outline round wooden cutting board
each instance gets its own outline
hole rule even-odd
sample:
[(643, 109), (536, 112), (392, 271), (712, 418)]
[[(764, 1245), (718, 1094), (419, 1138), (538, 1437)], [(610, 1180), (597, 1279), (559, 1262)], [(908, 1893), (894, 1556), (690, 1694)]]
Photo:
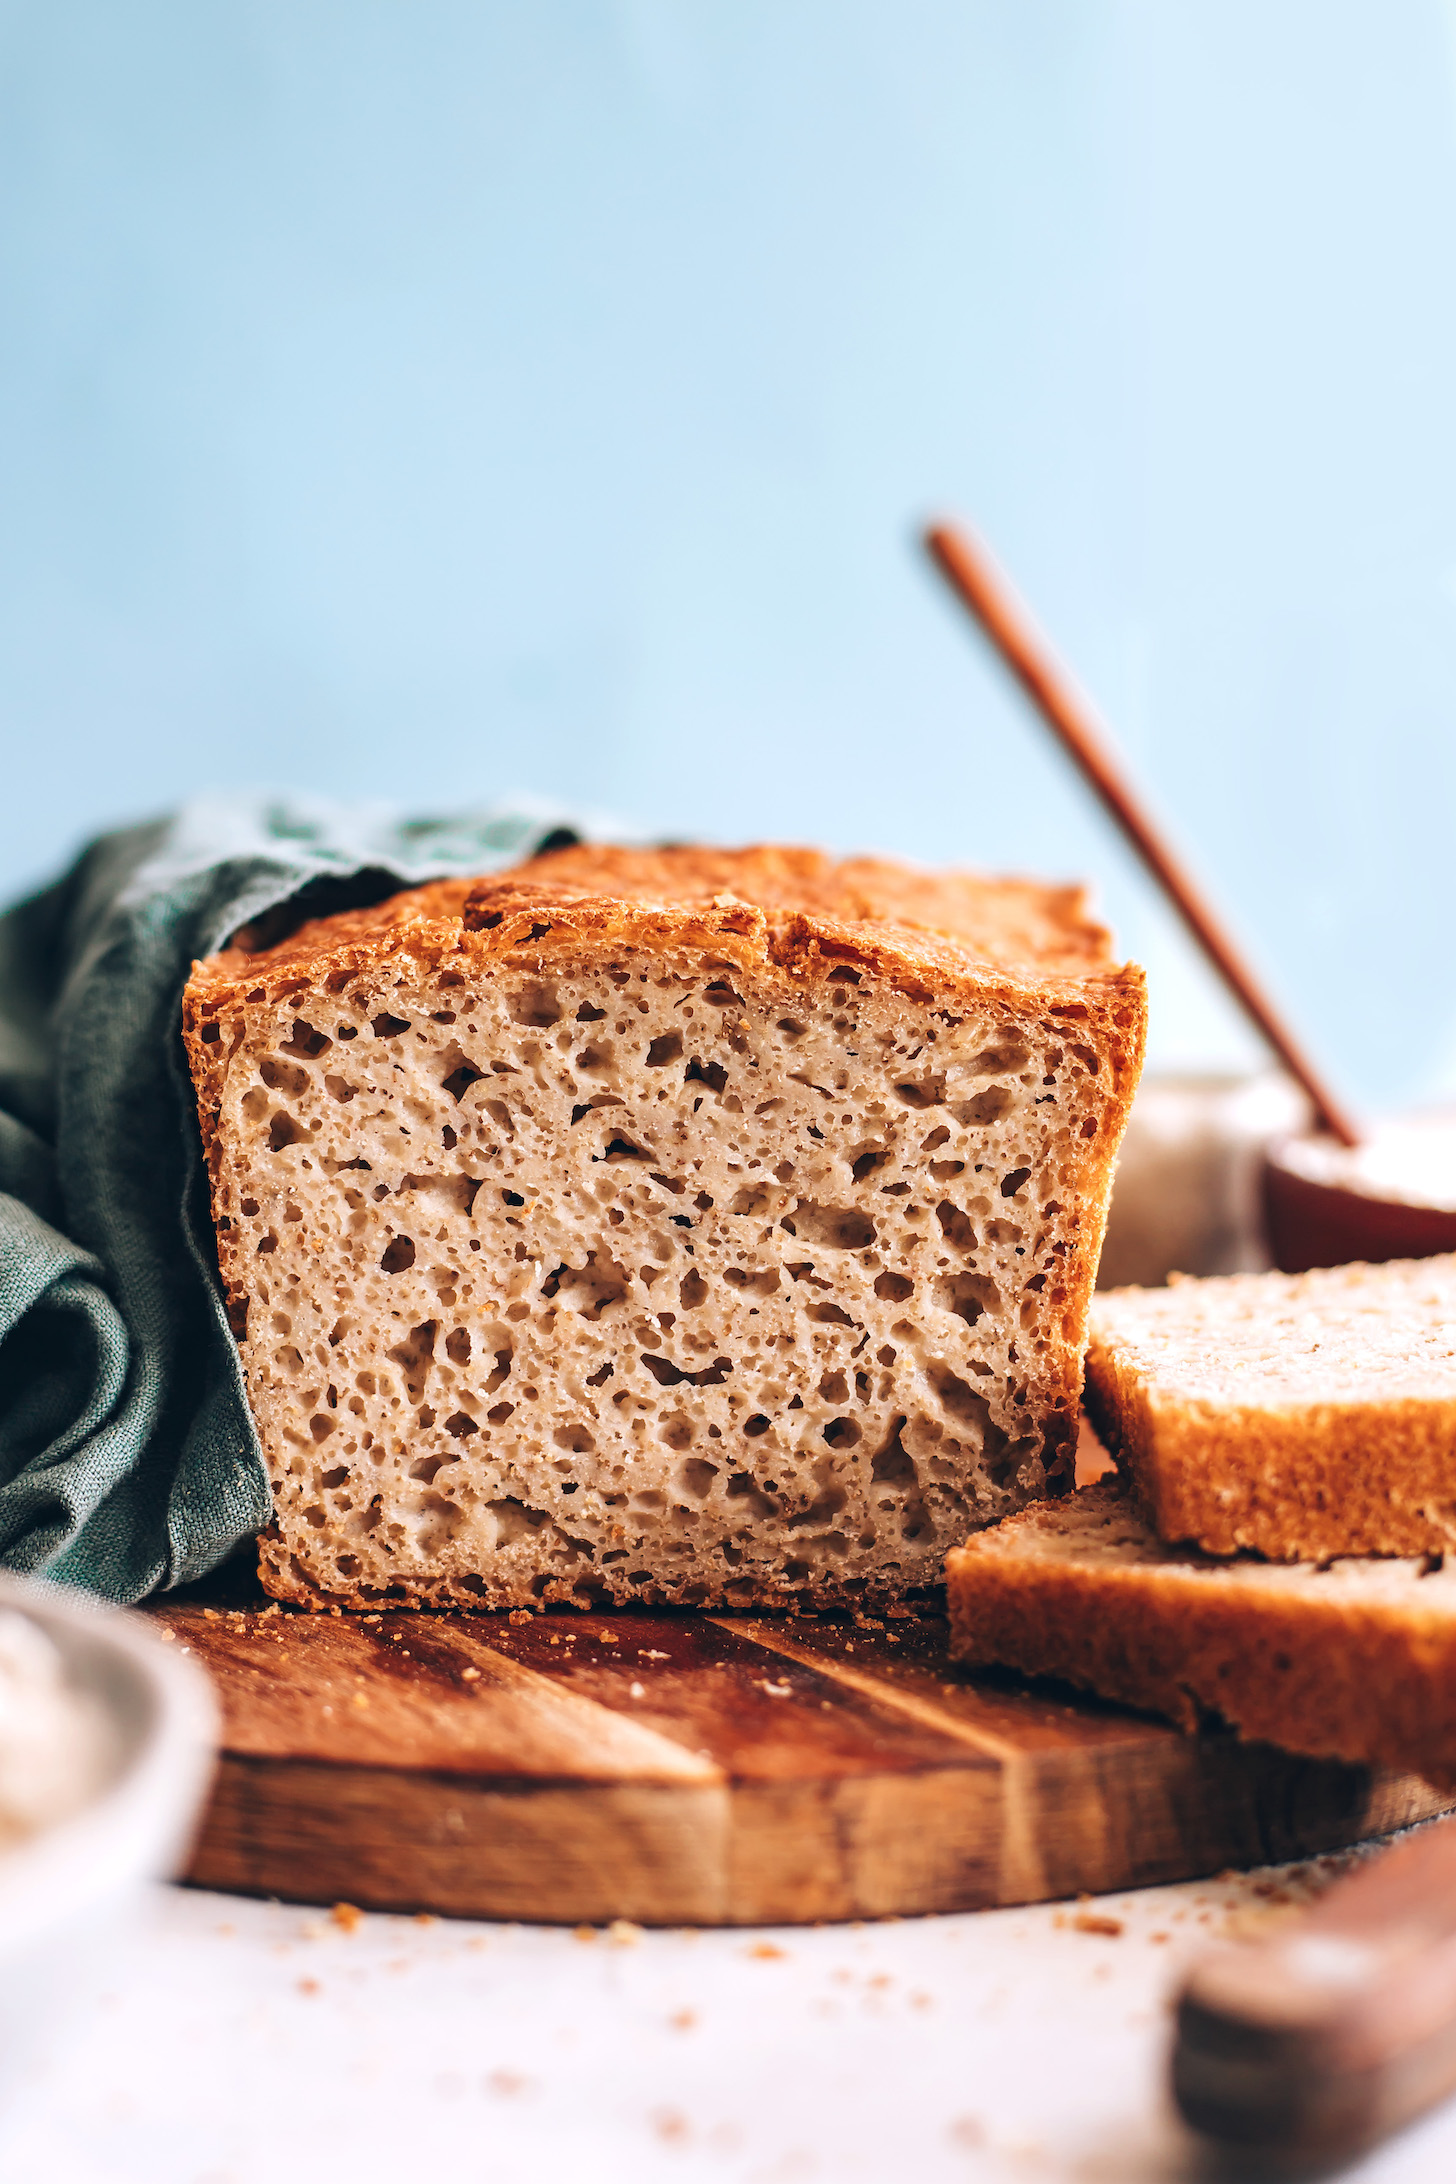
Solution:
[(950, 1666), (940, 1619), (911, 1615), (859, 1621), (644, 1613), (307, 1615), (213, 1585), (155, 1610), (157, 1619), (212, 1672), (225, 1717), (222, 1759), (188, 1877), (205, 1886), (303, 1901), (545, 1922), (783, 1923), (943, 1912), (1124, 1889), (1336, 1848), (1449, 1807), (1419, 1779), (1300, 1759), (1226, 1735), (1184, 1736), (1165, 1724), (1068, 1693)]

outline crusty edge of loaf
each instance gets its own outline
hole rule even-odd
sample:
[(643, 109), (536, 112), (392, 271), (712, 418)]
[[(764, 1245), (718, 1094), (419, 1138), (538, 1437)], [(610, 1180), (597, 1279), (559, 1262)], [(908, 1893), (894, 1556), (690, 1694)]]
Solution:
[(979, 1002), (1045, 1003), (1067, 1012), (1109, 1000), (1145, 1010), (1145, 974), (1134, 964), (1100, 963), (1085, 969), (1046, 969), (993, 962), (947, 936), (927, 929), (842, 920), (795, 911), (769, 911), (725, 898), (721, 905), (577, 895), (513, 887), (503, 906), (478, 913), (479, 923), (458, 914), (431, 914), (441, 890), (416, 890), (421, 912), (386, 925), (362, 925), (351, 913), (316, 923), (306, 949), (289, 942), (255, 955), (235, 946), (194, 963), (187, 990), (197, 1008), (216, 1010), (256, 988), (271, 996), (349, 982), (404, 952), (429, 961), (464, 952), (476, 963), (575, 935), (647, 953), (685, 946), (739, 948), (796, 976), (827, 973), (837, 961), (863, 966), (918, 1001), (945, 989)]
[[(304, 918), (290, 925), (285, 905), (235, 935), (233, 950), (299, 965), (347, 937), (358, 938), (410, 920), (464, 916), (467, 925), (484, 923), (503, 902), (555, 904), (590, 898), (655, 905), (743, 902), (780, 917), (793, 913), (947, 939), (976, 957), (1078, 976), (1111, 964), (1112, 935), (1090, 915), (1085, 887), (955, 870), (932, 870), (866, 856), (837, 861), (822, 851), (761, 842), (730, 850), (684, 845), (655, 851), (600, 844), (555, 849), (475, 879), (442, 879), (396, 893), (366, 907)], [(978, 915), (999, 900), (1039, 913), (1045, 929), (1039, 939), (998, 926), (996, 918)]]
[[(975, 1538), (947, 1558), (951, 1657), (973, 1665), (1003, 1665), (1031, 1676), (1050, 1676), (1168, 1718), (1188, 1732), (1212, 1714), (1243, 1736), (1311, 1756), (1416, 1772), (1440, 1788), (1456, 1788), (1456, 1625), (1421, 1616), (1417, 1607), (1322, 1595), (1314, 1573), (1308, 1587), (1264, 1591), (1230, 1583), (1214, 1563), (1174, 1560), (1149, 1536), (1145, 1564), (1086, 1564), (1016, 1554), (1018, 1534), (1049, 1519), (1042, 1504)], [(1111, 1519), (1126, 1518), (1127, 1503), (1114, 1485), (1083, 1489)]]
[(1344, 1555), (1402, 1555), (1456, 1551), (1456, 1402), (1408, 1399), (1383, 1403), (1298, 1404), (1285, 1408), (1193, 1404), (1150, 1378), (1115, 1340), (1099, 1335), (1094, 1322), (1086, 1354), (1084, 1402), (1139, 1507), (1163, 1542), (1194, 1544), (1215, 1555), (1254, 1551), (1274, 1561), (1328, 1560)]
[[(388, 1609), (459, 1610), (478, 1614), (524, 1610), (537, 1614), (561, 1607), (588, 1613), (579, 1593), (565, 1581), (536, 1593), (529, 1577), (515, 1585), (486, 1580), (468, 1585), (444, 1575), (429, 1581), (401, 1580), (383, 1591), (348, 1586), (325, 1590), (300, 1577), (277, 1525), (269, 1525), (258, 1536), (258, 1578), (271, 1597), (317, 1614)], [(784, 1616), (852, 1606), (858, 1612), (872, 1612), (908, 1601), (933, 1601), (940, 1589), (935, 1586), (870, 1581), (849, 1600), (833, 1578), (823, 1581), (807, 1580), (787, 1592), (781, 1588), (735, 1589), (732, 1599), (695, 1602), (698, 1612), (764, 1613)], [(624, 1603), (629, 1610), (641, 1612), (653, 1602)], [(607, 1604), (601, 1602), (589, 1612), (604, 1612)]]

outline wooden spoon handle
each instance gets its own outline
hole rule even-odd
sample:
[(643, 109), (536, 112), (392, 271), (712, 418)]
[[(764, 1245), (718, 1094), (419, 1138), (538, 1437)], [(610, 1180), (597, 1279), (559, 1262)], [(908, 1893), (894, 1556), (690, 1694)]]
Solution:
[(1322, 1082), (1227, 931), (1142, 804), (1111, 751), (1088, 700), (1076, 688), (983, 545), (943, 523), (927, 530), (925, 543), (933, 560), (982, 628), (1248, 1016), (1310, 1100), (1318, 1124), (1348, 1147), (1360, 1143), (1358, 1131)]
[(1179, 2000), (1173, 2068), (1173, 2094), (1192, 2127), (1222, 2143), (1299, 2163), (1346, 2159), (1404, 2124), (1456, 2089), (1456, 1823), (1447, 1820), (1380, 1854), (1336, 1885), (1308, 1911), (1280, 1922), (1265, 1941), (1219, 1944), (1194, 1966)]

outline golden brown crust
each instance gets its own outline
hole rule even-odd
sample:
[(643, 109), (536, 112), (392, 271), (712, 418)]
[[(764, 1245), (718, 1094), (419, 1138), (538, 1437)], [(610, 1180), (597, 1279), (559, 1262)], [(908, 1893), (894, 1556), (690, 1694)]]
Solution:
[(1086, 914), (1084, 890), (959, 872), (931, 873), (865, 857), (836, 863), (817, 850), (761, 845), (739, 850), (676, 848), (651, 851), (586, 844), (540, 856), (481, 880), (444, 880), (407, 890), (376, 906), (306, 921), (274, 947), (256, 949), (247, 930), (196, 970), (221, 981), (248, 973), (295, 971), (348, 945), (379, 941), (407, 924), (463, 920), (477, 928), (500, 906), (549, 908), (591, 898), (623, 905), (650, 905), (646, 924), (666, 940), (683, 907), (708, 908), (725, 895), (763, 910), (845, 925), (889, 928), (912, 957), (931, 934), (957, 943), (957, 952), (988, 962), (1074, 977), (1110, 966), (1110, 935)]
[[(972, 1665), (1000, 1664), (1033, 1676), (1054, 1677), (1171, 1719), (1190, 1732), (1209, 1714), (1223, 1719), (1244, 1736), (1305, 1754), (1412, 1771), (1440, 1786), (1456, 1786), (1456, 1600), (1451, 1579), (1423, 1594), (1423, 1563), (1337, 1564), (1328, 1577), (1313, 1566), (1275, 1568), (1166, 1550), (1116, 1486), (1086, 1488), (1071, 1504), (1033, 1508), (974, 1538), (947, 1560), (952, 1657)], [(1038, 1535), (1073, 1525), (1081, 1535), (1064, 1553), (1044, 1553)]]
[[(955, 874), (943, 880), (866, 860), (836, 867), (816, 852), (761, 849), (742, 852), (568, 850), (537, 859), (491, 880), (441, 883), (409, 891), (376, 908), (308, 922), (278, 946), (252, 949), (241, 934), (232, 947), (196, 966), (184, 1002), (184, 1032), (213, 1192), (220, 1269), (238, 1332), (246, 1325), (247, 1275), (220, 1188), (224, 1151), (217, 1124), (227, 1063), (259, 1016), (298, 994), (372, 988), (404, 968), (417, 980), (444, 971), (474, 978), (504, 963), (541, 974), (606, 948), (656, 955), (686, 945), (753, 980), (767, 971), (820, 988), (833, 966), (856, 963), (916, 1001), (955, 1013), (958, 1004), (993, 1004), (1009, 1023), (1046, 1026), (1097, 1071), (1107, 1099), (1106, 1125), (1079, 1153), (1075, 1186), (1083, 1239), (1065, 1270), (1062, 1335), (1079, 1354), (1100, 1242), (1109, 1172), (1141, 1065), (1146, 1009), (1142, 972), (1107, 962), (1107, 935), (1083, 916), (1079, 891), (1012, 883), (1003, 902), (1001, 884)], [(276, 1595), (326, 1605), (269, 1544), (261, 1544), (263, 1580)], [(445, 1576), (410, 1589), (411, 1600), (480, 1607), (479, 1591), (462, 1591)], [(655, 891), (666, 880), (677, 892), (665, 899)]]
[(303, 920), (274, 943), (259, 937), (272, 920), (239, 929), (225, 949), (194, 967), (194, 981), (200, 972), (221, 980), (242, 976), (250, 969), (301, 971), (316, 958), (331, 955), (343, 947), (380, 938), (406, 925), (459, 921), (478, 879), (448, 878), (401, 891), (374, 905)]
[(945, 937), (987, 961), (1077, 973), (1108, 965), (1111, 945), (1108, 930), (1087, 916), (1083, 889), (957, 872), (926, 872), (884, 860), (858, 858), (836, 862), (817, 850), (766, 844), (733, 851), (689, 846), (650, 850), (584, 845), (550, 853), (521, 867), (478, 883), (467, 907), (467, 922), (511, 899), (564, 901), (580, 895), (653, 903), (709, 903), (727, 894), (768, 911), (830, 921), (837, 926), (861, 924)]

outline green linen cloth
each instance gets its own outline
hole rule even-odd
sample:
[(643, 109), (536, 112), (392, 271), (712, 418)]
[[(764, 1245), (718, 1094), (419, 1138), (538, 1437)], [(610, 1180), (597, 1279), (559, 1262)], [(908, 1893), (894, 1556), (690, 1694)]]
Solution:
[(180, 999), (193, 959), (214, 951), (236, 927), (302, 892), (317, 911), (380, 899), (401, 885), (508, 864), (545, 843), (579, 838), (553, 814), (520, 806), (413, 820), (386, 808), (252, 797), (200, 799), (167, 818), (98, 838), (57, 882), (0, 916), (0, 1565), (61, 1580), (122, 1603), (199, 1576), (269, 1520), (272, 1500), (221, 1298), (193, 1096), (180, 1043)]

